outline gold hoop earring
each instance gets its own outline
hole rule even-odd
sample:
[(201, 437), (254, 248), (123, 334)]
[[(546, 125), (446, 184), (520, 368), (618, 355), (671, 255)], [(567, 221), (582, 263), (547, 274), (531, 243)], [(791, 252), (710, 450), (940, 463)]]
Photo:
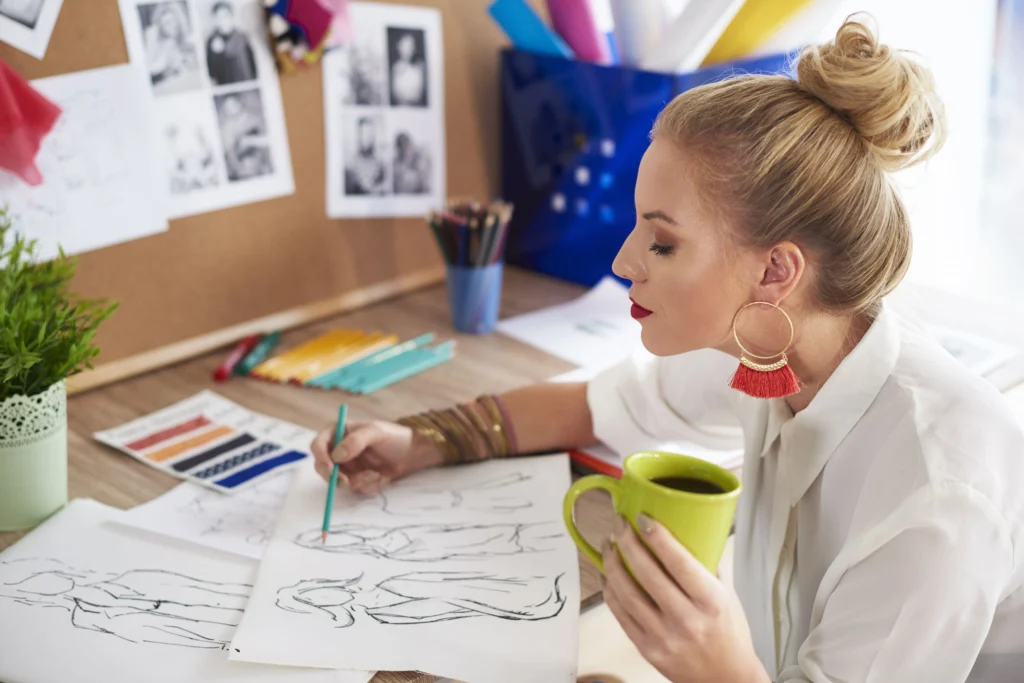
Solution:
[[(767, 302), (752, 302), (741, 307), (734, 316), (732, 324), (733, 337), (741, 353), (737, 370), (730, 382), (731, 387), (753, 397), (762, 399), (781, 398), (800, 392), (801, 383), (789, 365), (786, 353), (793, 343), (795, 331), (792, 319), (780, 306)], [(789, 327), (789, 339), (782, 350), (774, 354), (766, 356), (754, 354), (745, 347), (740, 339), (737, 329), (737, 323), (741, 313), (754, 306), (767, 306), (783, 315)], [(777, 359), (767, 364), (757, 362)]]

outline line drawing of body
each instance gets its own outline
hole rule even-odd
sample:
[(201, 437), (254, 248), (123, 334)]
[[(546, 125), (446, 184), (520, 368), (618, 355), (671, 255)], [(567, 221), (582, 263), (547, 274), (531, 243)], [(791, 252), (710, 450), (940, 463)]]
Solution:
[(557, 521), (532, 524), (432, 524), (401, 526), (392, 528), (361, 524), (338, 524), (330, 528), (326, 542), (322, 543), (321, 528), (304, 531), (294, 539), (294, 544), (311, 549), (331, 553), (361, 555), (407, 562), (428, 562), (446, 560), (472, 560), (554, 550), (565, 535)]
[(199, 523), (202, 527), (199, 535), (208, 536), (224, 534), (237, 537), (244, 537), (246, 543), (256, 546), (263, 546), (268, 542), (276, 523), (278, 513), (284, 502), (290, 478), (276, 479), (260, 482), (228, 500), (220, 492), (202, 490), (186, 503), (177, 508), (178, 513)]
[(399, 481), (359, 506), (376, 505), (386, 514), (396, 516), (421, 516), (425, 513), (433, 513), (457, 509), (493, 513), (509, 513), (533, 507), (533, 503), (525, 497), (507, 493), (505, 489), (530, 480), (532, 476), (514, 472), (499, 477), (462, 485), (457, 488), (440, 483), (434, 485), (410, 483)]
[(146, 643), (204, 649), (228, 650), (234, 631), (241, 618), (252, 589), (252, 585), (212, 582), (161, 569), (134, 569), (118, 573), (78, 569), (58, 560), (43, 558), (24, 558), (0, 563), (0, 600), (7, 599), (23, 605), (68, 610), (71, 625), (79, 629), (112, 635), (130, 643)]
[(348, 628), (356, 623), (358, 614), (364, 614), (381, 624), (394, 625), (426, 624), (481, 617), (490, 617), (516, 621), (534, 621), (550, 619), (559, 615), (567, 600), (560, 587), (561, 575), (555, 577), (533, 576), (523, 577), (503, 576), (479, 572), (414, 572), (393, 577), (363, 588), (364, 576), (347, 579), (305, 579), (278, 590), (276, 606), (291, 613), (320, 615), (333, 622), (335, 628)]

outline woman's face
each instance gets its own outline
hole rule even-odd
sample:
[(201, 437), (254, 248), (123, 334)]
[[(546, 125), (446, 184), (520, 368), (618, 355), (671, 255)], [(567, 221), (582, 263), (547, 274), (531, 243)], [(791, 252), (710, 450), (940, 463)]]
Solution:
[(173, 11), (164, 11), (159, 18), (159, 24), (161, 31), (164, 35), (173, 37), (178, 35), (180, 32), (180, 28), (177, 17)]
[(408, 34), (405, 34), (398, 40), (397, 49), (399, 55), (403, 61), (411, 61), (415, 53), (415, 42), (412, 36)]
[(723, 220), (702, 207), (699, 191), (689, 179), (700, 172), (683, 149), (668, 141), (655, 138), (641, 161), (635, 191), (636, 225), (622, 246), (613, 264), (613, 272), (632, 281), (630, 295), (635, 304), (632, 314), (640, 321), (644, 346), (655, 355), (668, 356), (704, 348), (729, 348), (732, 320), (739, 307), (753, 300), (764, 273), (762, 256), (737, 244)]

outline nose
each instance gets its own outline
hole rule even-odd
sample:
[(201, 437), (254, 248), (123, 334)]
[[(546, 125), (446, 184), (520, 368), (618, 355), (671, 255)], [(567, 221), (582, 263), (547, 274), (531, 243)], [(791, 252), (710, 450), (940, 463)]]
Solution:
[(636, 228), (634, 228), (624, 242), (614, 260), (612, 266), (613, 273), (619, 277), (635, 282), (644, 282), (647, 278), (647, 271), (643, 256), (641, 241)]

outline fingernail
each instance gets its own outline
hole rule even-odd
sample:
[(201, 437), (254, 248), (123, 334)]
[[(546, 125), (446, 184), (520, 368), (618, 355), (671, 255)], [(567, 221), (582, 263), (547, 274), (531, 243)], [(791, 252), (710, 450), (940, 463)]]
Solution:
[(378, 481), (381, 477), (380, 472), (370, 470), (364, 473), (364, 482), (370, 484)]
[(654, 523), (652, 519), (643, 513), (639, 513), (637, 516), (637, 524), (641, 531), (646, 535), (653, 533), (654, 529)]

